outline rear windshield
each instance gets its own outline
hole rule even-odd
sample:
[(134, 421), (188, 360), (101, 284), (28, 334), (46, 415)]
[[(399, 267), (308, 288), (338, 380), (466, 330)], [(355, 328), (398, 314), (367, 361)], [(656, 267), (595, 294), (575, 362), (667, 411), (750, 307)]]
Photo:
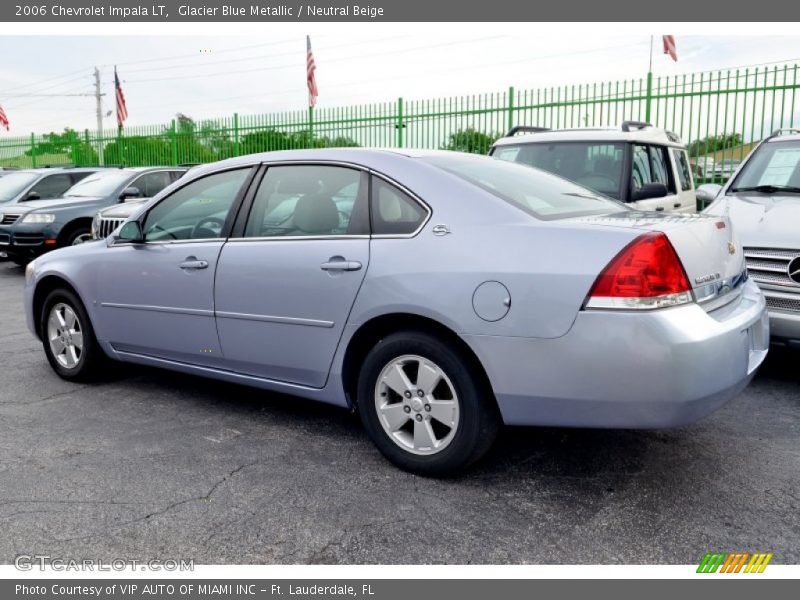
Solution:
[(13, 199), (31, 184), (39, 178), (39, 174), (26, 172), (19, 172), (5, 175), (0, 179), (0, 202), (6, 202)]
[(422, 158), (427, 162), (487, 191), (537, 218), (545, 220), (597, 214), (605, 214), (629, 210), (623, 204), (561, 178), (531, 167), (488, 157), (452, 154)]
[(496, 147), (492, 154), (495, 158), (521, 163), (547, 171), (604, 195), (620, 199), (622, 190), (625, 144), (616, 142), (545, 142), (520, 145)]

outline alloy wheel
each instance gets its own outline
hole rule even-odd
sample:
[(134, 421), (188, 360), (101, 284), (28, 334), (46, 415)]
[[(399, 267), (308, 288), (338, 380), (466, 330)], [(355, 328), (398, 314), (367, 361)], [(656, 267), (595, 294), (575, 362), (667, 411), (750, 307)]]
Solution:
[(444, 371), (431, 360), (417, 355), (405, 355), (394, 359), (385, 366), (378, 377), (375, 389), (375, 406), (380, 423), (388, 437), (403, 450), (419, 455), (430, 455), (439, 453), (452, 442), (458, 428), (460, 411), (458, 398), (454, 386)]
[(73, 308), (64, 303), (56, 303), (49, 313), (47, 324), (47, 333), (49, 346), (53, 356), (60, 366), (66, 369), (75, 369), (80, 363), (83, 356), (84, 343), (82, 326)]

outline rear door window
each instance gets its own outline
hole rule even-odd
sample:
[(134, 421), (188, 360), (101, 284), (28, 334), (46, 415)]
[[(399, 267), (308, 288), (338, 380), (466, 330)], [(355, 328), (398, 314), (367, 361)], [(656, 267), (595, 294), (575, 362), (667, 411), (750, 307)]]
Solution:
[(649, 157), (649, 153), (647, 147), (642, 145), (634, 145), (633, 151), (632, 172), (632, 177), (634, 190), (640, 190), (645, 184), (653, 181), (653, 177)]
[(669, 160), (667, 154), (667, 148), (663, 146), (651, 146), (634, 143), (632, 161), (632, 182), (634, 195), (647, 183), (662, 183), (670, 193), (675, 193), (675, 187), (669, 169)]
[(692, 189), (692, 178), (688, 160), (685, 151), (675, 148), (670, 149), (677, 168), (680, 185), (682, 191), (688, 191)]
[(669, 165), (669, 159), (667, 153), (667, 148), (663, 146), (650, 146), (650, 152), (652, 167), (653, 181), (659, 183), (663, 183), (669, 192), (675, 193), (675, 191), (670, 174)]
[(366, 179), (358, 169), (326, 165), (269, 166), (252, 204), (245, 231), (245, 237), (320, 237), (367, 234)]

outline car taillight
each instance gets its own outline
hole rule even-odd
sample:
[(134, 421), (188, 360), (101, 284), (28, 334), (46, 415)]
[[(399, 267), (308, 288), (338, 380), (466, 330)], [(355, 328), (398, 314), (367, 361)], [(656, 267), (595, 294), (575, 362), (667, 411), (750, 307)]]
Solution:
[(616, 256), (598, 277), (593, 286), (585, 306), (590, 309), (651, 309), (667, 307), (692, 302), (693, 298), (688, 278), (679, 257), (664, 233), (652, 232), (638, 237)]

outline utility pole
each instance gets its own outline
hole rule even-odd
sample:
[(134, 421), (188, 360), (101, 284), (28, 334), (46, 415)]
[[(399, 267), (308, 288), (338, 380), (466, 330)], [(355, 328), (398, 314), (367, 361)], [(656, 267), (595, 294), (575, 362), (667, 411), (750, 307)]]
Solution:
[(97, 150), (99, 165), (104, 166), (103, 128), (103, 114), (101, 86), (100, 71), (96, 66), (94, 71), (95, 85), (96, 114), (97, 122)]

